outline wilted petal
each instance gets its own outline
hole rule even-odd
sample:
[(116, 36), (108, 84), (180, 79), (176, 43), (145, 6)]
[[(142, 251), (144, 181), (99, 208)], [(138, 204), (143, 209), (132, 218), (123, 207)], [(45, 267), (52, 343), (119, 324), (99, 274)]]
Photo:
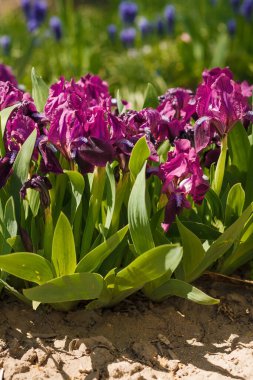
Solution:
[(17, 153), (15, 152), (11, 152), (13, 153), (7, 153), (6, 156), (0, 159), (0, 188), (2, 188), (6, 183), (8, 179), (12, 173), (12, 167)]
[(47, 136), (45, 136), (39, 139), (38, 148), (41, 154), (42, 158), (40, 165), (40, 169), (43, 173), (47, 173), (51, 172), (57, 174), (61, 174), (63, 171), (59, 162), (55, 154), (55, 149), (49, 142), (48, 144), (48, 140)]
[(40, 195), (41, 205), (45, 208), (49, 207), (50, 203), (49, 189), (53, 188), (52, 187), (51, 183), (47, 177), (43, 177), (38, 175), (33, 175), (32, 178), (24, 183), (20, 191), (20, 194), (23, 199), (26, 197), (27, 191), (28, 188), (35, 189), (33, 190), (39, 191)]
[(162, 224), (162, 227), (165, 232), (169, 232), (168, 231), (171, 225), (175, 220), (176, 216), (180, 214), (181, 211), (185, 208), (189, 208), (191, 207), (185, 196), (185, 194), (177, 192), (170, 194), (169, 200), (165, 208), (165, 216), (164, 220)]
[(77, 163), (84, 174), (87, 170), (92, 171), (94, 166), (106, 166), (107, 162), (111, 162), (114, 158), (115, 153), (113, 147), (109, 142), (105, 141), (92, 137), (88, 138), (86, 143), (84, 143), (75, 150), (75, 159)]

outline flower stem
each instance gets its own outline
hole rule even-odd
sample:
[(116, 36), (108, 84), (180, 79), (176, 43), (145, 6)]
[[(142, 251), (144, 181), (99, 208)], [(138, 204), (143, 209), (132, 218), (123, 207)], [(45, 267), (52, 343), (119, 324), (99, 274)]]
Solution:
[(213, 190), (215, 191), (217, 195), (220, 195), (221, 190), (222, 186), (225, 169), (226, 158), (228, 146), (227, 145), (227, 135), (225, 135), (221, 141), (221, 151), (217, 164), (214, 176), (213, 186)]

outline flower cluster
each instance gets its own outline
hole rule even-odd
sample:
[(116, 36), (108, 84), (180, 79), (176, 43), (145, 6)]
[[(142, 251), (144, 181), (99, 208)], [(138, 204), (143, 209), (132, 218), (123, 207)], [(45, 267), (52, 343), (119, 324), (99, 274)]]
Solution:
[[(122, 1), (119, 6), (119, 14), (121, 22), (124, 25), (119, 34), (120, 40), (124, 47), (129, 48), (134, 46), (137, 35), (137, 29), (139, 30), (141, 38), (144, 40), (153, 33), (157, 33), (159, 35), (163, 35), (167, 31), (168, 34), (172, 34), (174, 31), (176, 17), (176, 13), (174, 5), (169, 4), (165, 7), (164, 14), (160, 16), (155, 20), (151, 21), (146, 18), (147, 17), (142, 16), (137, 19), (138, 11), (138, 7), (136, 3), (131, 1)], [(117, 35), (117, 28), (115, 24), (110, 24), (107, 29), (108, 35), (111, 41), (115, 42)]]
[[(21, 7), (26, 20), (27, 26), (29, 32), (36, 32), (45, 21), (47, 16), (48, 9), (48, 5), (46, 0), (21, 0)], [(52, 16), (49, 21), (49, 25), (50, 29), (52, 35), (56, 41), (60, 41), (62, 37), (63, 33), (62, 23), (59, 17), (55, 16)]]
[[(167, 231), (179, 213), (185, 208), (190, 208), (192, 203), (200, 205), (210, 186), (202, 168), (201, 161), (207, 167), (216, 162), (220, 153), (220, 142), (231, 130), (238, 121), (246, 125), (252, 114), (249, 100), (252, 95), (252, 87), (246, 82), (239, 83), (234, 81), (232, 73), (228, 68), (207, 70), (203, 71), (203, 80), (194, 93), (187, 89), (179, 88), (169, 89), (160, 99), (160, 103), (156, 109), (146, 107), (140, 111), (129, 110), (120, 114), (109, 92), (108, 85), (97, 76), (89, 74), (77, 81), (68, 81), (63, 78), (51, 86), (44, 113), (39, 113), (30, 95), (18, 89), (15, 85), (15, 80), (7, 68), (3, 68), (9, 75), (10, 80), (0, 82), (0, 110), (16, 104), (6, 124), (4, 139), (6, 155), (0, 159), (1, 187), (5, 184), (11, 174), (13, 162), (20, 148), (32, 131), (36, 130), (37, 137), (32, 158), (35, 162), (39, 162), (38, 173), (63, 173), (58, 159), (61, 154), (72, 169), (78, 167), (82, 174), (93, 172), (96, 166), (104, 167), (108, 162), (116, 161), (123, 175), (128, 171), (128, 164), (133, 147), (140, 138), (145, 136), (150, 152), (147, 171), (160, 177), (162, 185), (161, 191), (167, 198), (163, 228)], [(166, 140), (168, 144), (167, 158), (161, 160), (159, 149)], [(27, 188), (41, 183), (40, 178), (35, 176), (23, 190), (24, 195)], [(50, 185), (43, 180), (43, 188)]]

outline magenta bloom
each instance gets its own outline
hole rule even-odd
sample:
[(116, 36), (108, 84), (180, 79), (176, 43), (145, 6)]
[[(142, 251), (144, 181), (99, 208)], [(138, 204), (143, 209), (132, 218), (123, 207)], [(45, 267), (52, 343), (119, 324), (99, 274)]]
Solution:
[(0, 111), (4, 109), (22, 101), (24, 94), (23, 92), (16, 87), (10, 82), (6, 82), (0, 81)]
[[(74, 81), (68, 82), (63, 78), (51, 87), (49, 97), (45, 107), (46, 115), (50, 122), (50, 126), (48, 136), (49, 141), (55, 145), (68, 160), (76, 159), (80, 167), (89, 171), (94, 165), (105, 166), (107, 162), (113, 160), (113, 149), (110, 140), (107, 117), (111, 104), (111, 98), (109, 93), (107, 84), (96, 76), (88, 75), (77, 82)], [(94, 150), (94, 154), (90, 153)]]
[(196, 108), (197, 114), (200, 119), (196, 122), (195, 131), (195, 145), (198, 152), (205, 148), (211, 141), (215, 134), (218, 134), (221, 138), (229, 132), (238, 121), (244, 122), (243, 121), (250, 109), (248, 99), (252, 94), (252, 88), (246, 82), (240, 83), (236, 83), (233, 79), (233, 73), (227, 68), (224, 69), (216, 68), (209, 71), (204, 71), (202, 84), (197, 88), (196, 99), (197, 103)]
[(11, 68), (10, 67), (3, 64), (0, 64), (0, 82), (9, 82), (13, 84), (13, 85), (17, 87), (18, 85), (17, 81), (15, 77), (12, 72)]
[(166, 163), (160, 165), (158, 174), (163, 183), (162, 192), (166, 194), (168, 198), (168, 203), (165, 210), (165, 219), (162, 225), (163, 229), (167, 231), (177, 215), (185, 208), (190, 208), (190, 204), (186, 197), (190, 195), (196, 204), (201, 204), (205, 195), (209, 188), (209, 183), (204, 177), (203, 173), (196, 150), (192, 148), (189, 141), (185, 139), (176, 140), (174, 152), (168, 152), (168, 159)]
[(189, 128), (189, 123), (190, 119), (194, 114), (196, 110), (196, 102), (195, 97), (190, 90), (188, 90), (181, 88), (174, 88), (167, 91), (165, 95), (160, 98), (161, 102), (157, 109), (161, 116), (161, 120), (158, 125), (155, 137), (158, 141), (163, 141), (168, 138), (171, 141), (182, 136), (184, 132), (188, 132)]

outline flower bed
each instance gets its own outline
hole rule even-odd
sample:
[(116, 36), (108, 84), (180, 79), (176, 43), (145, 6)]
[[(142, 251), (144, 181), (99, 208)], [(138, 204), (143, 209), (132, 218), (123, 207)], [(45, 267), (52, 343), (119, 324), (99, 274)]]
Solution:
[(59, 309), (70, 309), (80, 301), (86, 301), (87, 309), (111, 306), (140, 290), (154, 302), (175, 295), (203, 304), (214, 304), (219, 302), (190, 284), (208, 270), (229, 274), (251, 260), (253, 255), (252, 208), (253, 197), (251, 168), (252, 152), (252, 108), (250, 102), (253, 88), (247, 82), (236, 83), (229, 68), (216, 68), (203, 72), (203, 80), (195, 92), (183, 88), (169, 89), (159, 100), (153, 86), (148, 85), (142, 110), (135, 111), (125, 99), (111, 97), (107, 84), (96, 76), (89, 74), (77, 81), (66, 81), (63, 77), (49, 88), (32, 70), (32, 95), (21, 91), (8, 68), (1, 66), (0, 99), (1, 130), (0, 149), (0, 207), (0, 249), (1, 287), (36, 308), (42, 303), (48, 303)]

